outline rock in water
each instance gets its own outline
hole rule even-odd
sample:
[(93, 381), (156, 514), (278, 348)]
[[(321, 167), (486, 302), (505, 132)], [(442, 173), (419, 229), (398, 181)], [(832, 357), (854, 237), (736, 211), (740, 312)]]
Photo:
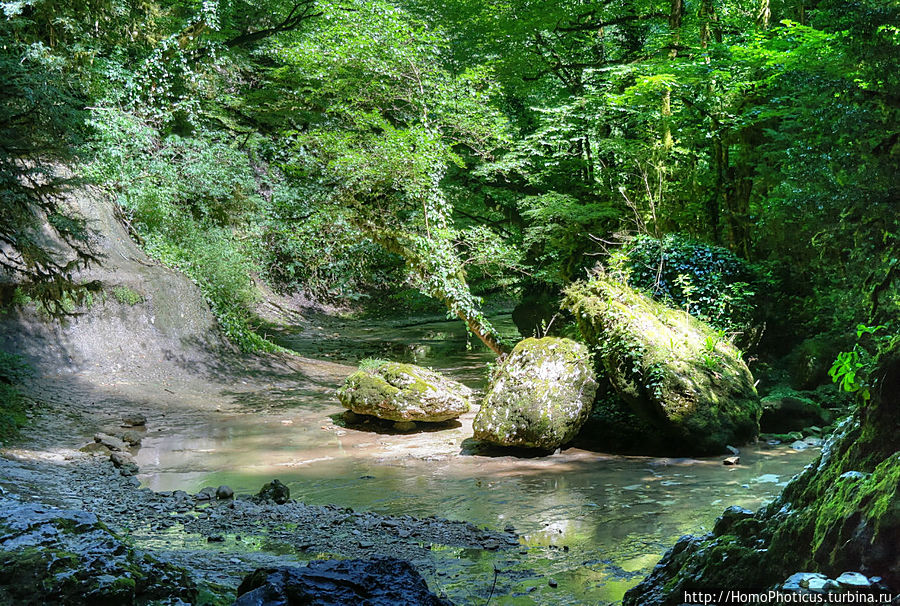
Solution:
[(761, 410), (752, 375), (734, 347), (710, 327), (681, 310), (672, 309), (602, 275), (583, 283), (577, 283), (568, 289), (564, 305), (574, 313), (580, 330), (588, 343), (597, 349), (602, 364), (616, 392), (634, 411), (664, 432), (676, 450), (701, 454), (721, 453), (727, 444), (739, 444), (753, 440), (759, 432), (758, 422)]
[(126, 443), (118, 438), (104, 433), (97, 433), (94, 437), (94, 441), (104, 446), (113, 451), (126, 451), (128, 447)]
[(339, 401), (354, 413), (363, 414), (394, 421), (410, 421), (439, 422), (453, 419), (468, 411), (470, 405), (471, 389), (455, 381), (446, 378), (434, 371), (410, 364), (390, 362), (383, 362), (353, 373), (338, 392)]
[(346, 606), (360, 604), (371, 606), (452, 606), (451, 602), (440, 598), (430, 592), (424, 580), (408, 562), (393, 558), (379, 558), (371, 560), (332, 560), (312, 561), (305, 567), (261, 568), (246, 576), (237, 590), (239, 596), (234, 606), (272, 606), (290, 604), (313, 604), (317, 606)]
[(124, 416), (122, 420), (125, 427), (142, 427), (146, 425), (146, 418), (143, 414), (139, 413), (133, 413)]
[(267, 483), (262, 487), (257, 495), (257, 499), (261, 501), (272, 501), (278, 504), (282, 504), (287, 503), (290, 499), (290, 489), (277, 479), (273, 479), (271, 482)]
[(513, 350), (493, 377), (490, 388), (473, 423), (475, 439), (495, 444), (551, 450), (572, 440), (588, 417), (597, 387), (589, 350), (583, 345), (567, 339), (548, 337), (540, 339), (531, 338), (521, 341)]
[(784, 389), (779, 389), (778, 391), (767, 396), (761, 400), (762, 410), (760, 421), (761, 430), (766, 433), (784, 433), (801, 430), (812, 425), (829, 425), (832, 420), (832, 414), (810, 398), (802, 393)]

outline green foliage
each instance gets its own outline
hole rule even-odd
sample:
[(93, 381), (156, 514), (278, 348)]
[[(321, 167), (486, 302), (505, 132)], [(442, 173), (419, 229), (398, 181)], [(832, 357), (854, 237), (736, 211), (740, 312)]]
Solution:
[(727, 336), (745, 343), (752, 342), (757, 323), (760, 319), (757, 292), (764, 288), (765, 282), (752, 266), (727, 250), (719, 247), (711, 246), (673, 233), (660, 240), (645, 236), (637, 236), (611, 257), (609, 263), (612, 270), (631, 285), (720, 329), (720, 338)]
[(254, 211), (261, 203), (255, 192), (255, 183), (249, 159), (214, 136), (184, 138), (174, 135), (163, 137), (158, 131), (131, 115), (109, 108), (96, 111), (94, 124), (97, 134), (94, 162), (86, 169), (86, 175), (114, 190), (130, 225), (142, 242), (148, 254), (185, 273), (198, 284), (212, 307), (225, 334), (244, 349), (271, 349), (270, 345), (252, 331), (249, 324), (256, 294), (249, 276), (257, 269), (251, 252), (233, 228), (252, 220)]
[(381, 359), (375, 358), (365, 358), (360, 361), (358, 365), (358, 369), (362, 371), (374, 371), (388, 362), (389, 361)]
[[(105, 0), (90, 3), (23, 0), (2, 3), (0, 63), (0, 192), (0, 241), (17, 254), (0, 260), (34, 298), (60, 313), (80, 304), (69, 276), (93, 258), (84, 224), (64, 214), (44, 181), (51, 173), (49, 160), (68, 159), (76, 148), (89, 176), (117, 194), (133, 232), (152, 255), (184, 271), (200, 285), (231, 337), (249, 347), (257, 339), (248, 328), (254, 293), (249, 275), (258, 275), (281, 291), (304, 289), (324, 297), (353, 298), (403, 280), (438, 299), (476, 331), (490, 333), (474, 294), (526, 286), (556, 291), (633, 233), (655, 236), (632, 241), (621, 269), (634, 284), (746, 341), (755, 341), (758, 296), (765, 290), (783, 317), (779, 330), (798, 336), (861, 322), (887, 325), (900, 317), (897, 185), (900, 8), (872, 0), (847, 5), (766, 3), (767, 10), (737, 2), (587, 4), (579, 0), (483, 3), (466, 0), (235, 1)], [(43, 215), (80, 253), (73, 262), (56, 259), (34, 232)], [(762, 280), (737, 259), (761, 261), (777, 278)]]
[(118, 302), (124, 305), (134, 306), (143, 301), (144, 297), (139, 293), (127, 286), (117, 286), (112, 291), (113, 295)]
[[(858, 323), (856, 331), (858, 340), (852, 350), (838, 353), (837, 357), (828, 373), (834, 382), (844, 391), (857, 394), (858, 400), (864, 404), (870, 400), (872, 387), (870, 377), (878, 361), (881, 352), (890, 350), (899, 337), (888, 334), (876, 335), (880, 331), (886, 331), (887, 325), (869, 326)], [(863, 336), (867, 336), (867, 343), (863, 343)]]

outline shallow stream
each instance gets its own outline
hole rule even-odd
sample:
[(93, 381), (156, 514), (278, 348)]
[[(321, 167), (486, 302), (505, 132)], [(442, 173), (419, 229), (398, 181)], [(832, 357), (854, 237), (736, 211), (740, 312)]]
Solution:
[[(651, 568), (680, 535), (709, 531), (715, 519), (729, 504), (755, 509), (777, 494), (785, 483), (817, 454), (816, 448), (801, 453), (786, 447), (744, 447), (738, 467), (723, 466), (722, 458), (688, 459), (613, 456), (571, 448), (550, 456), (479, 451), (470, 438), (473, 412), (438, 430), (401, 434), (385, 426), (343, 427), (334, 391), (340, 383), (332, 385), (307, 385), (257, 397), (242, 396), (242, 414), (223, 415), (220, 423), (170, 427), (146, 438), (138, 455), (144, 485), (157, 490), (197, 491), (204, 486), (230, 485), (236, 492), (251, 493), (275, 476), (290, 487), (293, 498), (312, 504), (335, 504), (387, 514), (446, 517), (498, 529), (512, 526), (522, 536), (520, 548), (491, 550), (432, 547), (438, 561), (437, 570), (425, 574), (433, 590), (444, 591), (459, 604), (485, 604), (493, 589), (492, 604), (599, 604), (615, 602)], [(336, 320), (323, 317), (321, 322), (278, 335), (279, 342), (307, 356), (352, 364), (364, 357), (381, 357), (431, 366), (474, 387), (482, 387), (491, 355), (478, 345), (469, 346), (461, 322)], [(506, 316), (493, 319), (505, 333), (515, 331)], [(297, 553), (300, 560), (312, 554)]]

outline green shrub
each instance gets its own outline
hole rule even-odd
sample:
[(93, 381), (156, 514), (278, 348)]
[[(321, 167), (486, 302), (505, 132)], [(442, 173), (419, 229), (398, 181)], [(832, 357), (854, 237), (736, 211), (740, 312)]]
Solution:
[[(117, 193), (117, 200), (148, 254), (185, 273), (200, 287), (227, 337), (245, 350), (272, 350), (275, 346), (254, 333), (250, 325), (256, 293), (249, 276), (260, 269), (254, 259), (252, 240), (245, 239), (245, 229), (257, 221), (262, 202), (257, 194), (254, 173), (247, 154), (230, 146), (213, 134), (198, 131), (195, 137), (164, 136), (132, 115), (116, 110), (108, 109), (99, 113), (93, 123), (97, 136), (92, 146), (94, 160), (85, 170), (87, 176)], [(117, 290), (112, 294), (122, 303), (135, 304), (137, 293)]]
[(726, 249), (702, 243), (677, 234), (670, 234), (661, 239), (639, 235), (611, 257), (609, 264), (614, 273), (631, 285), (674, 307), (679, 308), (723, 331), (745, 345), (754, 341), (760, 314), (758, 293), (765, 287), (765, 280), (754, 267)]

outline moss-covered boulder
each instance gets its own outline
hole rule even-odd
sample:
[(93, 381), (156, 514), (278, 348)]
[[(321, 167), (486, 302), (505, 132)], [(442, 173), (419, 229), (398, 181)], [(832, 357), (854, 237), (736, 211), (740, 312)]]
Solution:
[(589, 351), (584, 345), (568, 339), (547, 337), (541, 339), (531, 338), (521, 341), (512, 351), (493, 376), (489, 390), (473, 423), (475, 439), (497, 445), (547, 449), (553, 449), (572, 440), (588, 417), (597, 387)]
[(395, 421), (441, 422), (456, 418), (469, 410), (472, 390), (461, 383), (449, 379), (432, 370), (410, 364), (382, 361), (365, 364), (367, 365), (348, 377), (338, 394), (340, 402), (352, 412)]
[(743, 443), (755, 439), (759, 430), (760, 405), (752, 376), (737, 350), (715, 330), (684, 312), (661, 304), (625, 285), (600, 275), (585, 283), (577, 283), (567, 290), (564, 306), (571, 310), (586, 341), (596, 349), (603, 368), (619, 396), (641, 416), (664, 432), (674, 449), (699, 454), (721, 453), (727, 444)]
[(774, 390), (769, 394), (761, 399), (762, 413), (760, 420), (761, 431), (769, 433), (782, 433), (801, 430), (807, 427), (814, 426), (823, 427), (829, 425), (834, 419), (832, 412), (822, 407), (814, 398), (816, 392), (800, 392), (790, 389), (783, 388)]
[(736, 508), (727, 509), (710, 534), (699, 537), (683, 537), (663, 558), (651, 574), (625, 595), (624, 606), (663, 606), (683, 603), (683, 590), (772, 589), (796, 572), (816, 572), (835, 578), (847, 571), (857, 571), (869, 577), (881, 577), (895, 595), (900, 589), (900, 400), (900, 350), (876, 371), (872, 400), (852, 417), (843, 422), (826, 444), (819, 458), (791, 481), (779, 497), (756, 513)]
[(6, 516), (0, 523), (0, 604), (22, 606), (56, 604), (92, 606), (97, 604), (138, 605), (154, 603), (204, 604), (229, 603), (224, 595), (216, 600), (211, 588), (199, 585), (185, 569), (158, 561), (149, 555), (129, 546), (102, 524), (94, 514), (82, 511), (57, 509), (37, 503), (26, 503), (0, 497), (0, 508)]

